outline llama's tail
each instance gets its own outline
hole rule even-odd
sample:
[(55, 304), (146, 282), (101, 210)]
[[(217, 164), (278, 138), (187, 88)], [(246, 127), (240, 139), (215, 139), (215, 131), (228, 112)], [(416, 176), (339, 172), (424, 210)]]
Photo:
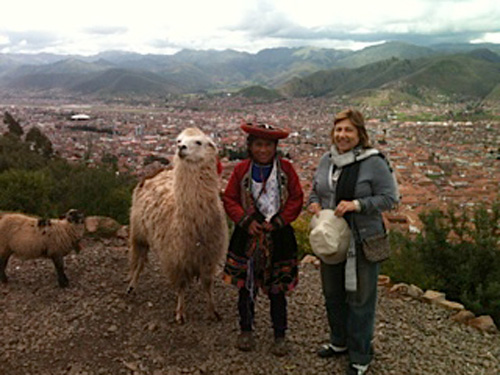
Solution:
[(129, 263), (130, 267), (129, 276), (129, 285), (127, 289), (127, 293), (131, 293), (136, 287), (139, 276), (142, 271), (147, 260), (148, 253), (149, 249), (149, 245), (145, 242), (132, 238), (131, 241), (129, 253)]

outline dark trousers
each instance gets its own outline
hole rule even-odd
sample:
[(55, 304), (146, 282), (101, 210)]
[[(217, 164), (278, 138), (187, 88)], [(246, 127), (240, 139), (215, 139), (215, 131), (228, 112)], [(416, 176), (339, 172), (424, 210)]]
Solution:
[[(284, 337), (287, 326), (287, 303), (284, 291), (282, 291), (278, 293), (269, 293), (268, 296), (270, 300), (270, 313), (274, 331), (275, 338)], [(252, 299), (250, 293), (245, 287), (239, 289), (238, 309), (240, 318), (240, 327), (241, 331), (252, 331), (255, 312), (255, 300), (256, 292)]]
[(373, 352), (371, 343), (374, 335), (375, 316), (377, 299), (377, 283), (380, 265), (379, 263), (372, 263), (365, 259), (363, 251), (360, 247), (356, 251), (358, 288), (356, 292), (346, 292), (345, 287), (345, 262), (333, 265), (321, 263), (321, 276), (328, 321), (331, 335), (331, 344), (338, 346), (347, 346), (351, 362), (365, 365), (371, 363)]

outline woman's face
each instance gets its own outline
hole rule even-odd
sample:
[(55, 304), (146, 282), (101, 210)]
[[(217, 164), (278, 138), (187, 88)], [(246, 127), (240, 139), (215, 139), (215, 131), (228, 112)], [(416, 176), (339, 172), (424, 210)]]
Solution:
[(335, 125), (332, 140), (340, 154), (347, 152), (351, 150), (358, 145), (360, 141), (358, 129), (353, 125), (349, 119), (345, 119), (340, 121)]
[(261, 138), (256, 138), (251, 144), (249, 148), (252, 156), (253, 160), (259, 164), (267, 164), (271, 163), (274, 158), (276, 151), (277, 145), (275, 141)]

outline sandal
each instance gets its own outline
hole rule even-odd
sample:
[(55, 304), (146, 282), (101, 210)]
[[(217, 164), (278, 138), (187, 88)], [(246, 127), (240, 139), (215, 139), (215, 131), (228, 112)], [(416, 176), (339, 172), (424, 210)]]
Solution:
[(368, 370), (369, 365), (363, 365), (350, 363), (347, 369), (346, 375), (364, 375)]
[(284, 338), (280, 337), (275, 339), (274, 343), (271, 348), (271, 353), (277, 357), (281, 357), (286, 356), (289, 352), (289, 350)]
[(347, 347), (345, 346), (337, 346), (330, 343), (329, 344), (325, 344), (321, 346), (317, 352), (318, 356), (322, 358), (328, 358), (340, 355), (347, 353)]

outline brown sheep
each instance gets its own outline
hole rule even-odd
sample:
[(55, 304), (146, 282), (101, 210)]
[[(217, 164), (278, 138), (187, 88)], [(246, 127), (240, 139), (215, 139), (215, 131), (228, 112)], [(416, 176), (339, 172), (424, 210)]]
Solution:
[(13, 255), (23, 260), (44, 257), (52, 259), (57, 274), (59, 287), (64, 287), (68, 286), (68, 280), (64, 272), (64, 257), (72, 250), (79, 251), (79, 242), (83, 235), (85, 230), (83, 213), (73, 209), (67, 212), (63, 219), (41, 219), (17, 213), (5, 213), (0, 216), (0, 281), (7, 284), (7, 277), (5, 271), (9, 258)]

